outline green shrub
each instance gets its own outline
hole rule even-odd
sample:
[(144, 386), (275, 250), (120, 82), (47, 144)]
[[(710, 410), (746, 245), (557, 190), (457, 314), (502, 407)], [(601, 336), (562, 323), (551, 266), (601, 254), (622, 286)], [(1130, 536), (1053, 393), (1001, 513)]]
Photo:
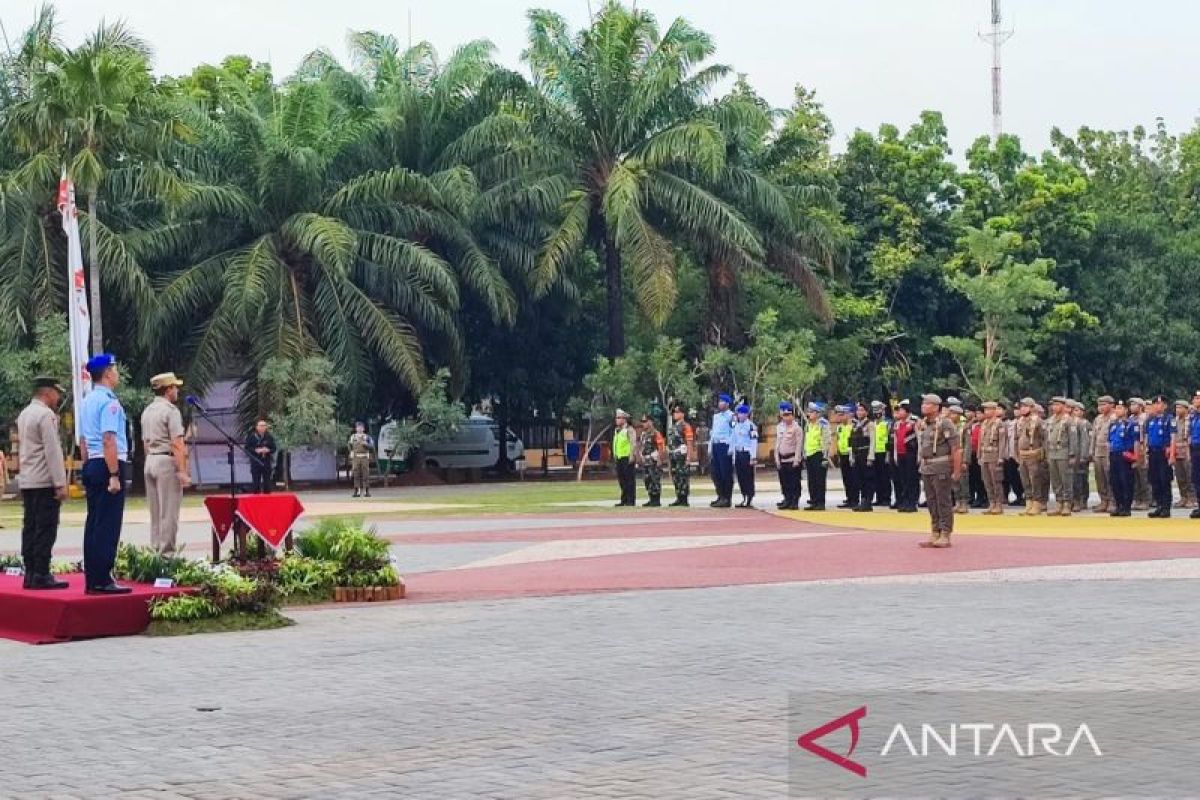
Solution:
[(55, 575), (74, 574), (83, 572), (82, 562), (54, 561), (51, 565), (51, 573)]
[(19, 567), (23, 568), (23, 561), (20, 555), (13, 554), (0, 554), (0, 572), (6, 569), (14, 567)]
[(296, 550), (300, 555), (315, 559), (326, 560), (336, 560), (334, 553), (334, 544), (346, 532), (363, 531), (363, 517), (327, 517), (319, 520), (316, 524), (297, 536), (295, 540)]
[(173, 621), (196, 620), (217, 617), (223, 612), (211, 599), (198, 595), (176, 595), (165, 598), (157, 598), (153, 600), (150, 609), (150, 615), (153, 620)]
[(336, 584), (340, 566), (336, 562), (299, 555), (289, 555), (281, 561), (277, 577), (279, 590), (286, 597), (291, 597), (304, 595), (314, 597), (329, 595)]
[(147, 546), (135, 546), (124, 542), (119, 546), (114, 571), (120, 579), (143, 583), (150, 583), (162, 577), (175, 579), (176, 571), (193, 563), (189, 560), (180, 556), (168, 557)]

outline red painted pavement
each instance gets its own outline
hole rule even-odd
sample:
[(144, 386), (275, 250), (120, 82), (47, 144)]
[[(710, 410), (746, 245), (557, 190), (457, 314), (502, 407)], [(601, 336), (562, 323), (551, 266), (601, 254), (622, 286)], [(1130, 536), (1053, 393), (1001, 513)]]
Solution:
[[(972, 537), (947, 550), (926, 550), (915, 546), (924, 536), (866, 532), (832, 536), (577, 558), (540, 562), (420, 573), (405, 576), (410, 602), (437, 602), (561, 595), (632, 590), (712, 587), (894, 575), (906, 575), (1008, 568), (1200, 557), (1200, 544), (1144, 542), (1117, 540), (1033, 539), (1026, 537)], [(706, 525), (692, 534), (714, 533)]]

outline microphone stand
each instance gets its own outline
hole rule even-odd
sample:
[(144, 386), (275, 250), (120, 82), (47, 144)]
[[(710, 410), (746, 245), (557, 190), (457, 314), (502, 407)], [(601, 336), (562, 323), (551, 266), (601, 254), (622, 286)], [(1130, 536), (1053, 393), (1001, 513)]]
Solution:
[[(242, 448), (242, 444), (221, 427), (194, 398), (189, 397), (187, 403), (224, 438), (228, 451), (227, 457), (230, 470), (230, 496), (233, 503), (233, 529), (235, 550), (240, 550), (243, 557), (246, 555), (244, 537), (244, 524), (240, 523), (237, 516), (238, 503), (237, 496), (237, 487), (235, 467), (235, 450)], [(219, 560), (219, 540), (214, 534), (213, 545), (213, 556), (212, 560), (215, 565)], [(260, 466), (265, 466), (260, 456), (247, 452), (247, 456)]]

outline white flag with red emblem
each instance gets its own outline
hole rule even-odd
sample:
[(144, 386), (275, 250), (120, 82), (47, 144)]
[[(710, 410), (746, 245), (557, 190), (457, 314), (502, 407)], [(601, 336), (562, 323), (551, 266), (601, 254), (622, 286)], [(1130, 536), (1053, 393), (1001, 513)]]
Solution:
[(83, 398), (91, 390), (91, 380), (86, 368), (89, 357), (90, 320), (81, 247), (81, 241), (73, 183), (64, 174), (60, 182), (58, 197), (58, 207), (62, 217), (62, 225), (68, 241), (68, 302), (70, 349), (72, 368), (73, 415), (75, 426), (75, 441), (80, 439), (80, 424), (79, 411), (82, 407)]

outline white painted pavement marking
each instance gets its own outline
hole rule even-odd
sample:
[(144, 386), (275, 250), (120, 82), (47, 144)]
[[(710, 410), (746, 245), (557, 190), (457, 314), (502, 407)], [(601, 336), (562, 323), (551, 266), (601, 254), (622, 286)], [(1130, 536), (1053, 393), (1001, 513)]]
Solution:
[(1159, 580), (1200, 580), (1200, 559), (1179, 558), (1068, 565), (1055, 565), (1006, 568), (971, 571), (928, 573), (817, 580), (804, 582), (819, 585), (850, 584), (956, 584), (1022, 582)]

